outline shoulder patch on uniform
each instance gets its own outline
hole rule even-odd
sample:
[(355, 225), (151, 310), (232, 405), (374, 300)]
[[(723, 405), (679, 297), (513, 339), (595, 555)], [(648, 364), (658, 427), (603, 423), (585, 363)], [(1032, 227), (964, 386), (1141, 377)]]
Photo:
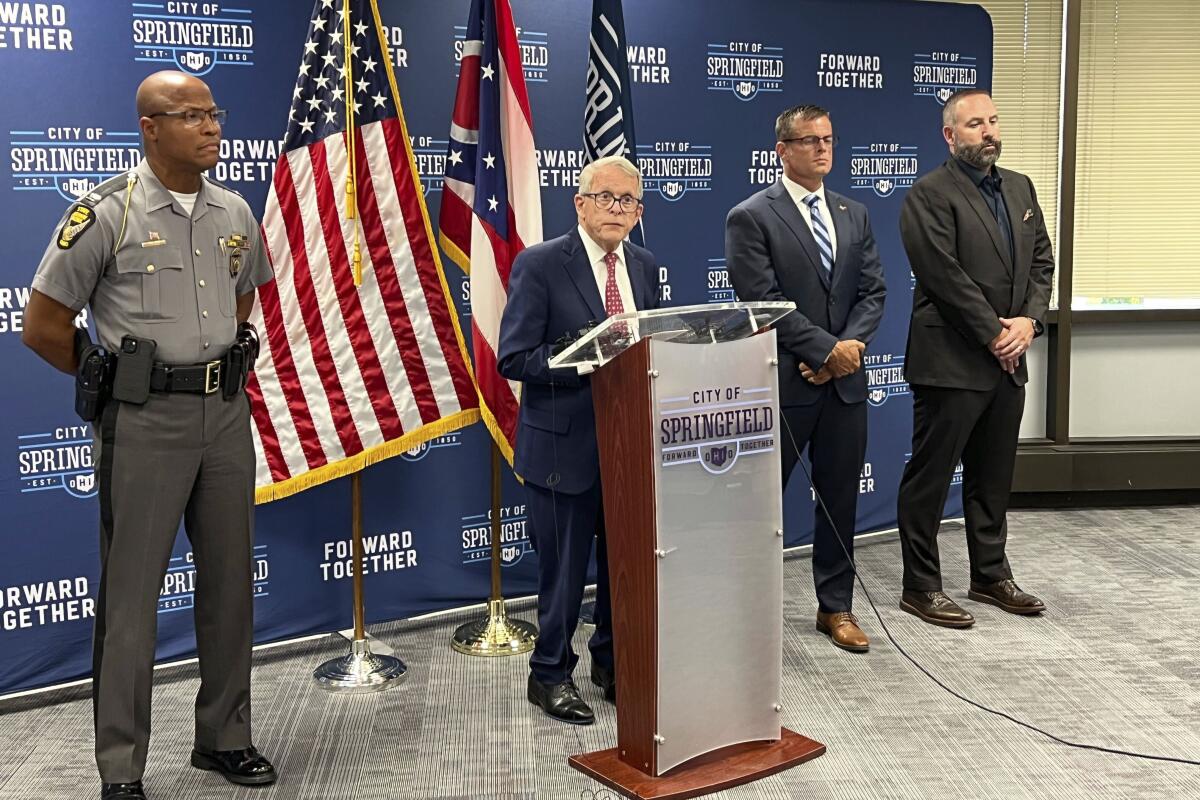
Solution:
[(126, 171), (104, 181), (95, 188), (78, 198), (78, 203), (93, 208), (106, 197), (127, 188), (130, 174)]
[(81, 235), (95, 223), (96, 215), (92, 208), (81, 202), (76, 204), (69, 212), (58, 234), (57, 245), (59, 249), (66, 250), (70, 248)]

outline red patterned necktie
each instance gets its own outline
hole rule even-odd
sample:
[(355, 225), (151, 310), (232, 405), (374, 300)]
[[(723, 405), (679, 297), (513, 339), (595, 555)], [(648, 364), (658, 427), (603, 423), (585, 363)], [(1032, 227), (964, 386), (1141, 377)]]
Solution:
[(615, 270), (618, 258), (615, 252), (609, 252), (604, 255), (604, 262), (607, 268), (607, 278), (605, 288), (605, 309), (607, 316), (613, 316), (624, 312), (623, 304), (617, 282)]

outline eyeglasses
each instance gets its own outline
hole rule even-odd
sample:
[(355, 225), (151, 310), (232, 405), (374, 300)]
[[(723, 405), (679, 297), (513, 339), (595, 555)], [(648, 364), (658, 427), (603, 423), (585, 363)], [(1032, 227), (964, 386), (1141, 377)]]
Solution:
[(150, 117), (156, 117), (160, 116), (181, 118), (186, 127), (199, 127), (206, 118), (210, 120), (219, 126), (223, 126), (227, 120), (228, 110), (217, 108), (206, 110), (192, 108), (180, 111), (158, 112), (146, 115)]
[(619, 197), (608, 191), (596, 193), (581, 193), (581, 196), (592, 198), (596, 205), (601, 210), (610, 210), (617, 203), (619, 203), (621, 211), (627, 213), (631, 212), (638, 208), (642, 204), (639, 199), (631, 195), (626, 194)]
[(822, 137), (811, 135), (802, 137), (781, 139), (780, 141), (785, 143), (792, 142), (798, 142), (803, 148), (815, 149), (819, 143), (831, 148), (835, 146), (838, 142), (837, 136), (828, 136)]

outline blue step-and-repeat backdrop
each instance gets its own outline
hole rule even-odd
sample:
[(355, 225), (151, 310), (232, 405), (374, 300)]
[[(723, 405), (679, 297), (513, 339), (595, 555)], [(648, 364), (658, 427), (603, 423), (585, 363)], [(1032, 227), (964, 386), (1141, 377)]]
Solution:
[[(309, 0), (5, 2), (0, 3), (0, 100), (8, 165), (0, 195), (0, 364), (0, 695), (87, 676), (98, 578), (98, 517), (90, 432), (72, 413), (72, 381), (40, 361), (19, 342), (28, 285), (54, 226), (70, 200), (140, 160), (133, 90), (150, 71), (177, 67), (202, 76), (230, 115), (215, 178), (242, 192), (257, 212), (263, 207), (309, 22)], [(979, 7), (896, 0), (699, 0), (690, 3), (638, 0), (625, 5), (639, 153), (646, 180), (646, 240), (659, 259), (664, 304), (676, 305), (733, 300), (723, 255), (723, 222), (729, 207), (774, 181), (779, 171), (773, 150), (773, 121), (782, 108), (805, 101), (830, 108), (839, 142), (829, 186), (868, 204), (890, 290), (882, 327), (866, 358), (870, 381), (870, 446), (860, 482), (859, 532), (894, 527), (897, 484), (910, 447), (911, 398), (901, 375), (913, 280), (898, 235), (898, 213), (908, 185), (947, 157), (939, 120), (941, 102), (954, 87), (991, 85), (991, 21)], [(482, 601), (489, 587), (489, 459), (486, 433), (479, 424), (367, 470), (363, 479), (368, 620), (390, 620)], [(349, 484), (343, 479), (257, 510), (256, 632), (260, 643), (350, 626)], [(558, 235), (575, 223), (571, 199), (579, 171), (590, 0), (513, 0), (540, 157), (546, 236)], [(379, 0), (429, 208), (435, 213), (468, 6), (467, 0)], [(188, 541), (181, 535), (160, 595), (159, 658), (191, 655), (193, 566)], [(502, 526), (505, 594), (517, 597), (535, 592), (536, 557), (528, 544), (522, 491), (510, 475), (505, 484)], [(797, 471), (786, 498), (787, 544), (802, 544), (811, 538), (813, 500), (803, 475)], [(468, 282), (447, 259), (447, 274), (463, 317), (470, 314)], [(955, 488), (946, 512), (957, 515), (961, 501)]]

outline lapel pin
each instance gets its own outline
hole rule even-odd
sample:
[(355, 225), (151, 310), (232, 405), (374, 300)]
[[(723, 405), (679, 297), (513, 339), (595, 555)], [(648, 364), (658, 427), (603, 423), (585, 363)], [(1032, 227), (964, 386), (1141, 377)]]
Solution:
[(1022, 222), (1025, 222), (1029, 221), (1033, 215), (1032, 209), (1027, 209), (1024, 214)]
[(839, 203), (838, 208), (841, 211), (846, 211), (847, 209), (848, 208), (844, 205)]

